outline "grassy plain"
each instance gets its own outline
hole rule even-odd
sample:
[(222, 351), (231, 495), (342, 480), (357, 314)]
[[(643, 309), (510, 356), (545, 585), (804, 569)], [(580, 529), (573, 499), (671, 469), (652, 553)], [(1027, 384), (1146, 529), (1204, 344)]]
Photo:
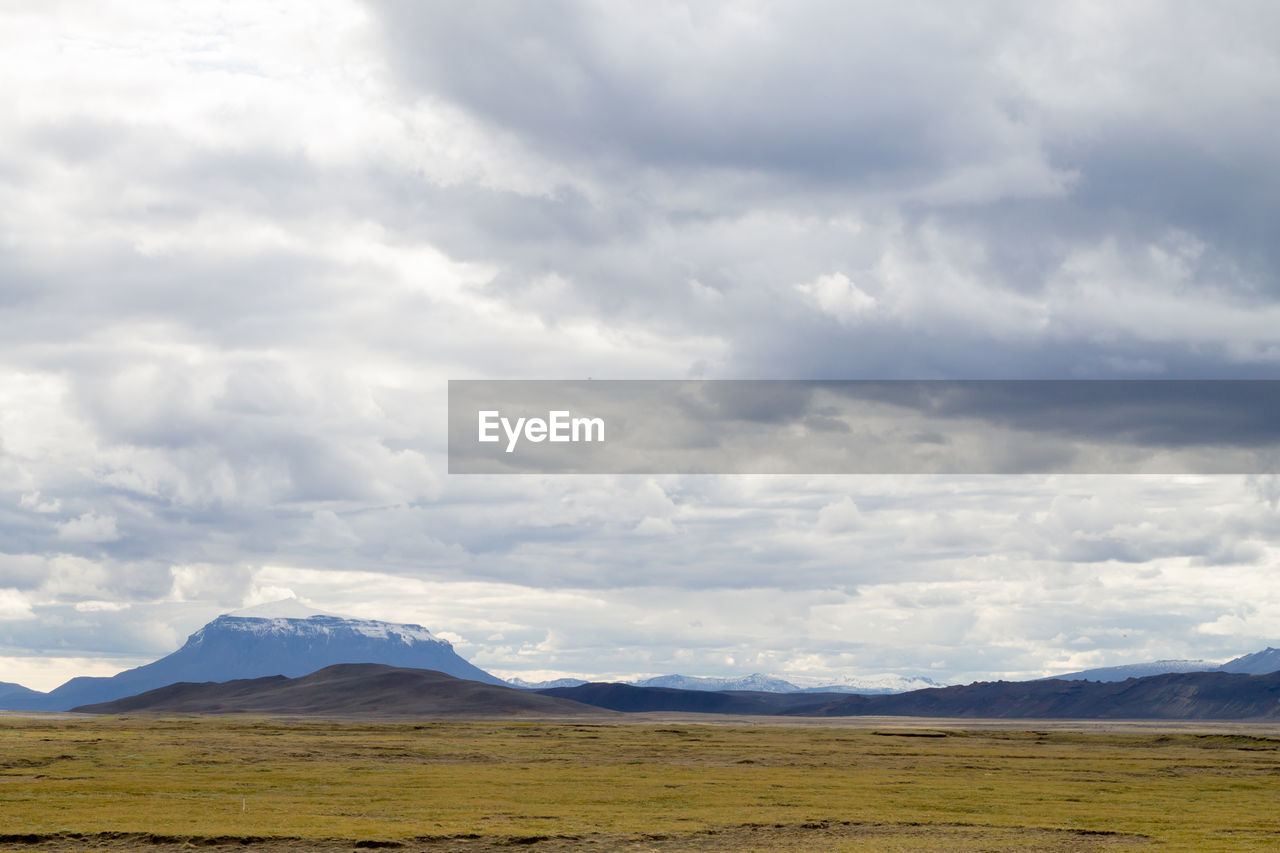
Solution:
[(348, 850), (384, 844), (433, 851), (505, 849), (556, 850), (1231, 850), (1280, 848), (1280, 737), (1232, 729), (1200, 731), (961, 728), (955, 721), (935, 721), (937, 728), (858, 724), (793, 726), (661, 720), (618, 724), (527, 722), (364, 722), (231, 718), (170, 719), (0, 717), (0, 850), (244, 848), (275, 850)]

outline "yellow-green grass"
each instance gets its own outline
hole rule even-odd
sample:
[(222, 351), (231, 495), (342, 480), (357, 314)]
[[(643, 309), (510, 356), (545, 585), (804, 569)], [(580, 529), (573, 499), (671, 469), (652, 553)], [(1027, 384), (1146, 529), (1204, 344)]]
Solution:
[[(524, 836), (633, 838), (658, 835), (692, 839), (700, 833), (776, 828), (779, 833), (755, 832), (752, 849), (990, 849), (1017, 849), (1024, 834), (1051, 830), (1070, 842), (1202, 850), (1280, 847), (1280, 739), (1230, 733), (1037, 731), (953, 729), (943, 724), (934, 732), (847, 727), (470, 722), (370, 723), (219, 718), (183, 719), (63, 719), (0, 716), (0, 835), (122, 832), (182, 836), (237, 836), (387, 840), (468, 835), (507, 840)], [(797, 845), (808, 823), (815, 846)]]

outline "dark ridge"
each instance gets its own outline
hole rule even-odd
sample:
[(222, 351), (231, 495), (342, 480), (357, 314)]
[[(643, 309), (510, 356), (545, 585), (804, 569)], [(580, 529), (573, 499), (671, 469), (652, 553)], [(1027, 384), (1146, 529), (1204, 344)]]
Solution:
[(1150, 719), (1179, 720), (1239, 720), (1280, 719), (1280, 672), (1263, 675), (1234, 674), (1222, 672), (1166, 673), (1118, 682), (1102, 682), (1050, 680), (1023, 682), (980, 682), (969, 685), (927, 689), (893, 695), (843, 697), (815, 710), (781, 712), (823, 716), (919, 716), (972, 718)]
[(534, 691), (542, 695), (566, 699), (615, 711), (630, 712), (658, 711), (758, 715), (799, 714), (818, 711), (844, 694), (799, 693), (783, 694), (749, 691), (711, 691), (656, 687), (642, 687), (618, 683), (594, 682), (574, 687), (552, 688)]
[(76, 712), (102, 714), (149, 713), (213, 714), (274, 714), (332, 716), (443, 717), (596, 716), (606, 713), (597, 708), (564, 699), (454, 677), (437, 671), (401, 668), (377, 664), (337, 664), (298, 678), (277, 676), (221, 682), (177, 683), (115, 701), (78, 706)]

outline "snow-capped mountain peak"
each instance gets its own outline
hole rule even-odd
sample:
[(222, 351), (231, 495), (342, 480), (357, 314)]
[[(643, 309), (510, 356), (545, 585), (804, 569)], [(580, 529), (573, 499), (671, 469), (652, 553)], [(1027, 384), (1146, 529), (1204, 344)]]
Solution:
[(414, 624), (404, 624), (320, 614), (303, 617), (292, 617), (224, 614), (192, 636), (198, 638), (213, 627), (221, 631), (237, 631), (258, 636), (306, 636), (315, 637), (339, 634), (354, 635), (370, 639), (397, 642), (409, 645), (417, 643), (431, 643), (452, 647), (447, 641), (434, 635), (427, 628)]
[(240, 630), (259, 635), (282, 635), (293, 634), (310, 635), (331, 634), (336, 630), (353, 633), (369, 639), (397, 641), (409, 645), (419, 642), (428, 642), (451, 645), (420, 625), (395, 623), (345, 616), (321, 610), (294, 597), (282, 599), (244, 608), (224, 614), (205, 627), (217, 626), (221, 629)]

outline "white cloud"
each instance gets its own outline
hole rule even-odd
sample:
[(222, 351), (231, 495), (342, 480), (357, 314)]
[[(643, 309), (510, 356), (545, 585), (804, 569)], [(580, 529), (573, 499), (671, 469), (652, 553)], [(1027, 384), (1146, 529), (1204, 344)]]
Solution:
[(49, 499), (43, 499), (39, 491), (31, 493), (23, 494), (19, 502), (20, 506), (32, 509), (37, 512), (46, 514), (59, 512), (61, 508), (61, 503), (57, 498)]
[(859, 529), (863, 524), (863, 517), (856, 504), (851, 497), (846, 495), (838, 501), (827, 504), (819, 510), (817, 518), (817, 529), (825, 533), (839, 533)]
[(90, 511), (70, 520), (57, 525), (59, 539), (70, 542), (111, 542), (120, 538), (115, 517)]
[(18, 620), (35, 618), (29, 599), (19, 591), (15, 589), (0, 589), (0, 619), (9, 620)]
[(642, 536), (670, 536), (678, 533), (677, 529), (670, 519), (647, 516), (635, 526), (635, 534)]
[(817, 308), (846, 324), (853, 324), (875, 311), (877, 303), (875, 298), (861, 289), (842, 273), (837, 273), (820, 276), (811, 283), (795, 285), (795, 289), (805, 297)]

